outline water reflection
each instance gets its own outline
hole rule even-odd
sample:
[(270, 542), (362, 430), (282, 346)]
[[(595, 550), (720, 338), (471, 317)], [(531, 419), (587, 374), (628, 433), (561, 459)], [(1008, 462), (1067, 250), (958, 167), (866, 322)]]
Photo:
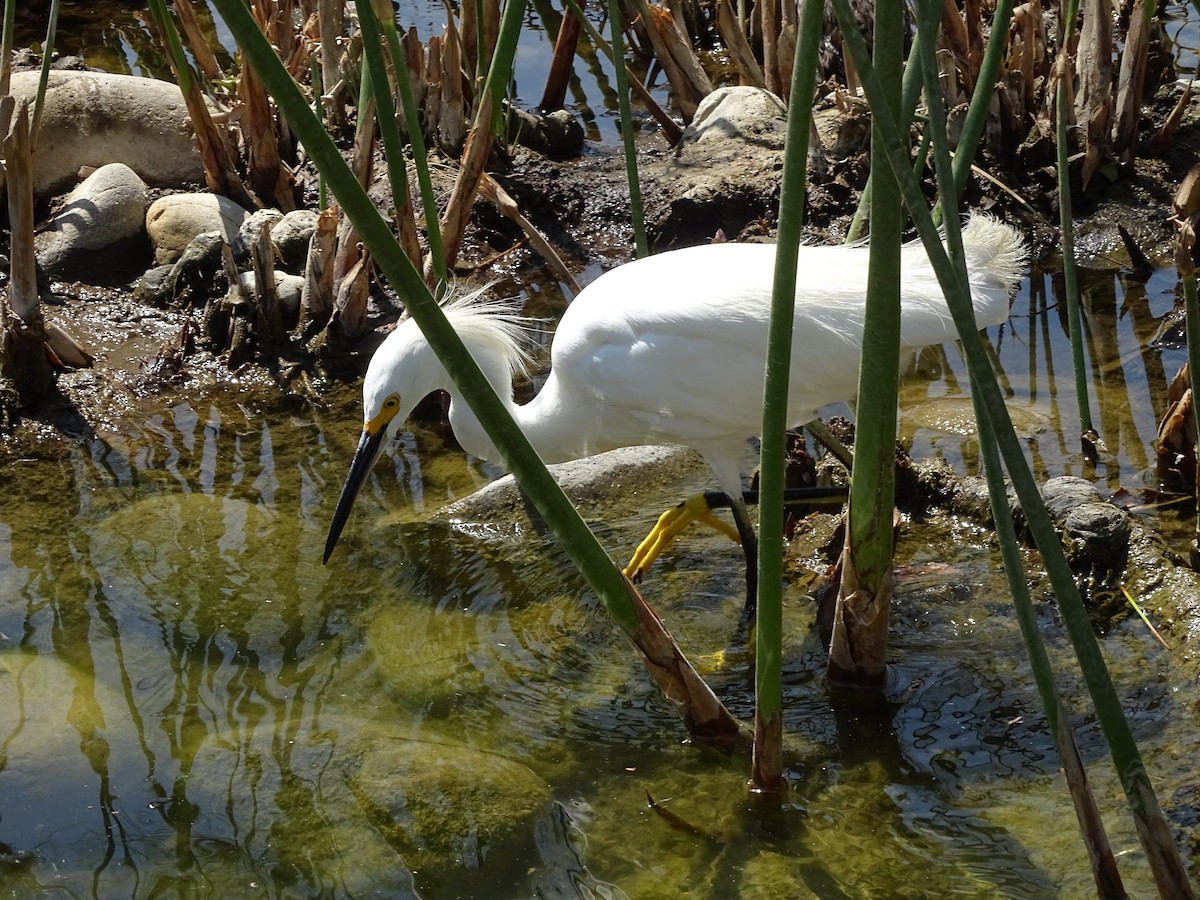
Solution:
[[(792, 803), (768, 817), (744, 793), (745, 761), (720, 759), (681, 744), (677, 719), (553, 542), (499, 521), (454, 529), (425, 519), (447, 500), (467, 494), (496, 473), (450, 449), (439, 427), (407, 431), (375, 472), (330, 567), (319, 566), (328, 517), (356, 440), (357, 391), (344, 388), (316, 405), (213, 393), (149, 406), (135, 426), (37, 458), (7, 458), (0, 490), (0, 793), (0, 873), (24, 890), (90, 895), (264, 895), (526, 896), (538, 885), (611, 896), (726, 895), (758, 887), (776, 897), (807, 885), (820, 896), (1039, 895), (1088, 884), (1074, 832), (1049, 813), (1064, 802), (1057, 767), (987, 535), (971, 524), (929, 521), (906, 528), (902, 557), (934, 574), (900, 582), (894, 612), (894, 688), (886, 706), (871, 710), (842, 706), (824, 690), (811, 602), (798, 591), (788, 597), (785, 675)], [(1109, 453), (1092, 469), (1075, 452), (1076, 412), (1058, 283), (1038, 274), (1022, 292), (1008, 324), (988, 334), (1006, 394), (1035, 463), (1047, 474), (1079, 473), (1113, 489), (1141, 484), (1166, 384), (1183, 352), (1154, 341), (1175, 297), (1170, 272), (1141, 285), (1109, 273), (1084, 277), (1093, 409)], [(699, 658), (725, 644), (740, 601), (737, 548), (697, 533), (645, 586), (685, 647)], [(964, 403), (965, 369), (954, 345), (924, 352), (903, 399), (906, 434), (916, 456), (940, 456), (964, 472), (978, 466)], [(1116, 627), (1108, 638), (1120, 679), (1144, 705), (1139, 728), (1193, 750), (1197, 743), (1190, 717), (1160, 718), (1182, 676), (1139, 629)], [(753, 682), (747, 659), (729, 659), (710, 679), (738, 715), (750, 713)], [(607, 523), (606, 543), (623, 547), (657, 509)], [(646, 791), (703, 834), (674, 829), (646, 806)], [(1084, 756), (1101, 756), (1098, 732), (1083, 729)], [(1060, 664), (1068, 652), (1059, 636), (1051, 651)]]
[[(1096, 466), (1089, 465), (1079, 451), (1080, 416), (1075, 393), (1061, 278), (1036, 270), (1015, 301), (1009, 322), (990, 334), (995, 366), (1018, 432), (1024, 436), (1035, 473), (1076, 475), (1097, 481), (1113, 492), (1123, 488), (1138, 491), (1148, 486), (1158, 422), (1166, 409), (1166, 386), (1187, 357), (1183, 348), (1156, 340), (1176, 303), (1175, 271), (1163, 269), (1143, 283), (1114, 270), (1081, 272), (1080, 285), (1092, 420), (1106, 448)], [(918, 362), (919, 376), (904, 391), (909, 436), (915, 457), (941, 456), (963, 471), (977, 471), (978, 461), (971, 440), (950, 430), (922, 427), (921, 413), (929, 402), (941, 402), (966, 393), (966, 366), (955, 347), (924, 350)]]

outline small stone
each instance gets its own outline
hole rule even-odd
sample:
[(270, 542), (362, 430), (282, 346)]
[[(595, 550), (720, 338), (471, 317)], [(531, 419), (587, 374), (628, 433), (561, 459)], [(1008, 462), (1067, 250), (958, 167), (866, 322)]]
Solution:
[(173, 292), (171, 274), (174, 266), (164, 265), (154, 267), (146, 271), (134, 286), (132, 298), (135, 303), (154, 306), (167, 306), (173, 299)]
[(1042, 486), (1042, 496), (1050, 516), (1058, 526), (1062, 527), (1064, 521), (1070, 512), (1082, 504), (1098, 502), (1102, 500), (1099, 490), (1090, 481), (1072, 476), (1063, 476), (1050, 479)]
[(156, 263), (163, 264), (175, 262), (195, 237), (206, 232), (219, 232), (232, 247), (238, 240), (239, 230), (250, 213), (233, 201), (218, 195), (200, 193), (170, 195), (153, 202), (146, 215), (146, 228), (155, 251)]
[(238, 239), (233, 248), (236, 257), (240, 259), (248, 256), (254, 243), (258, 239), (262, 226), (265, 224), (269, 230), (283, 218), (283, 214), (279, 211), (274, 209), (260, 209), (250, 214), (244, 221), (239, 229)]
[[(276, 291), (284, 317), (293, 324), (298, 315), (302, 293), (305, 281), (304, 277), (277, 270), (274, 273)], [(254, 273), (250, 271), (240, 274), (242, 285), (247, 294), (253, 295), (256, 284)]]
[(296, 274), (301, 274), (306, 266), (309, 247), (312, 235), (316, 227), (318, 213), (313, 210), (297, 210), (286, 213), (271, 229), (271, 237), (279, 256), (282, 267), (287, 271)]

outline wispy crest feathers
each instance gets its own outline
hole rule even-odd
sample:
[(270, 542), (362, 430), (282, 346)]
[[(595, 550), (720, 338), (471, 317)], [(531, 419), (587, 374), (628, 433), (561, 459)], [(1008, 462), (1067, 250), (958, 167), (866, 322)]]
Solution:
[(473, 290), (461, 292), (452, 287), (441, 303), (444, 313), (456, 332), (468, 347), (476, 346), (489, 347), (503, 357), (516, 375), (527, 376), (532, 364), (532, 357), (529, 351), (532, 341), (527, 319), (520, 314), (520, 307), (514, 300), (496, 297), (492, 292), (494, 282)]

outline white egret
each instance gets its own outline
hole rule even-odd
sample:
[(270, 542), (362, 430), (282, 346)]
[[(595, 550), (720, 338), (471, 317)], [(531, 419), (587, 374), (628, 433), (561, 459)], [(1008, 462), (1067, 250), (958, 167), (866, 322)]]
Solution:
[[(743, 543), (751, 567), (756, 543), (742, 496), (742, 474), (748, 470), (748, 442), (761, 428), (762, 389), (776, 248), (770, 244), (720, 243), (661, 253), (611, 269), (579, 293), (560, 320), (551, 345), (551, 369), (537, 396), (522, 406), (512, 399), (512, 376), (523, 366), (522, 326), (509, 305), (477, 293), (447, 304), (446, 316), (545, 464), (558, 463), (634, 445), (669, 444), (690, 446), (703, 456), (730, 502), (737, 531), (717, 519), (705, 503), (695, 498), (663, 515), (625, 571), (633, 578), (641, 574), (668, 541), (690, 522), (701, 518)], [(793, 426), (810, 422), (825, 404), (852, 400), (857, 390), (869, 249), (861, 246), (802, 246), (798, 264), (788, 417)], [(460, 446), (481, 460), (500, 461), (499, 453), (468, 406), (454, 398), (454, 384), (413, 320), (401, 323), (383, 342), (370, 361), (363, 388), (365, 417), (361, 438), (333, 517), (323, 558), (328, 561), (361, 486), (379, 454), (420, 400), (437, 389), (450, 391), (449, 421)], [(962, 233), (977, 326), (984, 328), (1007, 320), (1010, 295), (1025, 265), (1026, 247), (1015, 229), (983, 214), (972, 217)], [(915, 241), (902, 248), (901, 346), (909, 351), (955, 339), (955, 327), (923, 246)]]

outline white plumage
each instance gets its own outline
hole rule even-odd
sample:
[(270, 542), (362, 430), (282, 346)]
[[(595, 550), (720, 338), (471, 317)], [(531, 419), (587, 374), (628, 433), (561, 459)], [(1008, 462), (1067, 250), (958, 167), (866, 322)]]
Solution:
[[(522, 406), (512, 400), (512, 375), (523, 364), (521, 323), (509, 306), (476, 294), (450, 303), (444, 312), (545, 463), (557, 463), (635, 444), (681, 444), (697, 450), (711, 466), (722, 490), (734, 499), (735, 519), (739, 514), (745, 443), (761, 429), (762, 388), (775, 255), (774, 245), (726, 243), (677, 250), (637, 260), (605, 273), (576, 296), (558, 325), (551, 346), (551, 370), (537, 396)], [(860, 246), (802, 246), (798, 265), (789, 403), (789, 423), (799, 426), (813, 419), (823, 405), (852, 399), (856, 392), (869, 250)], [(451, 392), (449, 421), (462, 448), (481, 459), (499, 461), (499, 455), (470, 409), (456, 398), (453, 383), (414, 322), (409, 319), (388, 336), (373, 356), (364, 383), (365, 429), (334, 518), (325, 554), (328, 559), (357, 491), (376, 456), (422, 398), (438, 388)], [(1007, 318), (1010, 294), (1025, 264), (1025, 244), (1014, 229), (988, 216), (974, 215), (962, 233), (978, 327), (1000, 324)], [(913, 241), (902, 249), (901, 344), (907, 351), (953, 339), (957, 333), (922, 244)]]

